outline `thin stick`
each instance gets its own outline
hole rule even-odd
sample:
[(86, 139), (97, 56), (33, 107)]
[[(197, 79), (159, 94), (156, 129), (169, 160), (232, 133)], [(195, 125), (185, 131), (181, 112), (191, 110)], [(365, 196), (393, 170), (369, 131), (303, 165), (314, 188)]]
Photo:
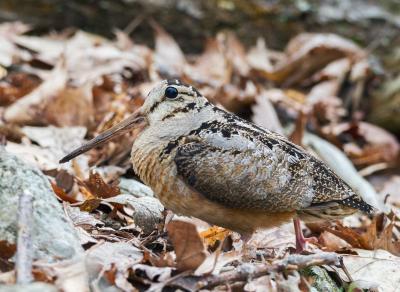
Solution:
[(291, 255), (287, 258), (272, 264), (262, 264), (257, 266), (246, 264), (239, 266), (235, 271), (223, 273), (217, 276), (208, 276), (202, 279), (197, 282), (196, 289), (212, 288), (224, 284), (239, 281), (245, 281), (249, 278), (257, 278), (271, 273), (272, 272), (278, 272), (284, 270), (298, 270), (309, 266), (339, 264), (339, 257), (334, 253), (330, 253), (322, 252), (322, 253), (307, 255)]
[(24, 190), (19, 197), (18, 208), (18, 231), (17, 246), (16, 261), (17, 283), (20, 284), (25, 284), (29, 283), (33, 281), (32, 270), (33, 255), (31, 233), (32, 233), (33, 211), (33, 196), (31, 192), (27, 190)]
[(349, 282), (353, 282), (353, 279), (349, 272), (344, 264), (343, 257), (341, 257), (339, 258), (340, 266), (348, 278)]

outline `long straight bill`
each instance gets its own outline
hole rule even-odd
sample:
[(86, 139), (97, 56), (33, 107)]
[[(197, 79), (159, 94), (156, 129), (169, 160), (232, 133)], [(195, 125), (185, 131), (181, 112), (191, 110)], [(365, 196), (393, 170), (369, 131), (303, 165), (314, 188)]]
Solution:
[(118, 124), (100, 134), (99, 135), (73, 151), (69, 154), (62, 158), (58, 163), (64, 163), (88, 151), (93, 148), (102, 144), (111, 139), (121, 135), (135, 128), (141, 127), (146, 123), (146, 119), (140, 115), (140, 111), (138, 110), (129, 117)]

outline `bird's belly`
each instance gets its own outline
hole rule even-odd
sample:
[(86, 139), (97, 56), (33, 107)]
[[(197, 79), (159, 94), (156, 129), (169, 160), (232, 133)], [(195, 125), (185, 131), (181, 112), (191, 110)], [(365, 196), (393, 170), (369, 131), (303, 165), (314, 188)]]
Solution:
[(135, 171), (139, 176), (154, 192), (164, 206), (179, 215), (190, 216), (196, 217), (209, 223), (243, 233), (252, 232), (260, 228), (266, 228), (278, 226), (289, 221), (295, 214), (295, 212), (276, 212), (274, 213), (236, 208), (229, 208), (213, 201), (209, 200), (182, 181), (177, 174), (175, 165), (172, 160), (159, 160), (159, 151), (155, 150), (147, 152), (137, 151), (132, 152), (132, 162)]

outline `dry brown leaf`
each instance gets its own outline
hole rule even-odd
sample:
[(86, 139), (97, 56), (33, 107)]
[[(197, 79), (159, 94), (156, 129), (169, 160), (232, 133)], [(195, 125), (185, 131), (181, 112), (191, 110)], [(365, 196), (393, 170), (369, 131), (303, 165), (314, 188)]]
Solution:
[(233, 32), (228, 32), (224, 33), (217, 34), (217, 39), (221, 39), (225, 46), (227, 59), (232, 65), (233, 70), (239, 75), (243, 77), (248, 77), (250, 69), (248, 62), (246, 58), (246, 54), (245, 49), (243, 45), (236, 36)]
[(284, 86), (290, 86), (298, 83), (309, 77), (319, 69), (333, 61), (344, 57), (359, 58), (363, 58), (366, 54), (356, 44), (348, 40), (333, 34), (302, 33), (290, 41), (286, 49), (286, 58), (275, 65), (273, 71), (262, 70), (263, 75), (268, 79), (284, 84)]
[(261, 71), (270, 72), (274, 70), (274, 65), (272, 65), (285, 56), (279, 53), (273, 52), (267, 49), (264, 39), (258, 39), (255, 47), (252, 47), (247, 54), (247, 60), (251, 68), (257, 71)]
[(60, 92), (66, 87), (67, 77), (66, 71), (61, 67), (57, 67), (52, 72), (44, 82), (34, 90), (27, 95), (21, 98), (7, 108), (4, 114), (5, 121), (21, 124), (46, 124), (46, 119), (43, 114), (43, 111), (47, 104), (55, 98), (59, 92)]
[(208, 84), (215, 88), (217, 88), (225, 84), (230, 84), (231, 77), (232, 73), (232, 68), (229, 63), (224, 53), (223, 47), (219, 41), (215, 38), (211, 38), (207, 40), (205, 50), (202, 55), (199, 56), (194, 65), (186, 67), (185, 73), (194, 83), (203, 84)]
[(382, 162), (395, 163), (400, 151), (400, 145), (396, 138), (389, 132), (377, 126), (364, 122), (359, 122), (355, 123), (343, 123), (333, 126), (325, 126), (322, 130), (327, 139), (338, 145), (342, 144), (341, 139), (345, 140), (345, 144), (343, 146), (344, 151), (351, 159), (355, 165), (369, 165)]
[(203, 241), (199, 235), (196, 226), (193, 224), (188, 222), (175, 220), (171, 222), (167, 225), (167, 229), (169, 237), (172, 242), (176, 254), (177, 268), (182, 271), (190, 270), (194, 270), (200, 266), (207, 256), (203, 242)]
[(153, 56), (154, 60), (153, 64), (155, 68), (163, 78), (181, 77), (186, 61), (185, 57), (179, 46), (176, 42), (171, 35), (170, 35), (159, 25), (155, 22), (151, 22), (153, 28), (155, 32), (155, 51)]
[(323, 231), (318, 238), (318, 242), (324, 247), (324, 250), (329, 251), (338, 251), (343, 249), (347, 249), (351, 248), (351, 245), (344, 240), (337, 236), (332, 233), (325, 231)]
[(52, 182), (51, 181), (51, 185), (54, 192), (60, 200), (65, 201), (63, 202), (75, 203), (79, 202), (78, 200), (66, 193), (64, 189), (60, 187), (56, 184)]
[(326, 228), (326, 231), (330, 232), (346, 241), (354, 248), (362, 248), (372, 250), (380, 249), (384, 249), (390, 252), (395, 255), (400, 256), (400, 241), (399, 241), (393, 237), (393, 230), (395, 222), (393, 217), (390, 222), (382, 229), (381, 225), (382, 225), (385, 219), (384, 215), (382, 214), (373, 218), (372, 222), (365, 231), (360, 232), (340, 224), (337, 224), (334, 229), (330, 228)]
[(25, 96), (39, 85), (41, 81), (39, 78), (34, 75), (21, 72), (13, 72), (9, 74), (3, 79), (0, 75), (0, 106), (7, 106), (11, 104), (23, 96)]
[(94, 198), (99, 198), (104, 199), (114, 197), (121, 193), (117, 182), (113, 183), (115, 184), (109, 184), (105, 183), (100, 174), (92, 172), (89, 177), (89, 179), (84, 182), (85, 186), (89, 189)]
[[(11, 244), (8, 242), (4, 240), (0, 240), (0, 258), (3, 260), (7, 260), (13, 256), (15, 254), (16, 250), (16, 244)], [(0, 265), (1, 267), (1, 262)]]
[(272, 104), (264, 90), (256, 97), (256, 103), (252, 106), (252, 110), (253, 114), (252, 121), (258, 125), (265, 128), (278, 133), (283, 134), (283, 128), (273, 105)]
[(255, 85), (250, 79), (245, 83), (243, 88), (232, 84), (227, 84), (221, 87), (217, 90), (213, 96), (216, 102), (220, 103), (224, 108), (228, 110), (233, 112), (237, 112), (250, 105), (255, 101), (256, 96), (258, 93), (257, 87)]
[(47, 103), (47, 105), (44, 109), (44, 120), (46, 124), (50, 124), (58, 126), (88, 126), (92, 122), (93, 112), (93, 106), (92, 85), (88, 83), (78, 87), (67, 86), (57, 94), (57, 96), (52, 101)]

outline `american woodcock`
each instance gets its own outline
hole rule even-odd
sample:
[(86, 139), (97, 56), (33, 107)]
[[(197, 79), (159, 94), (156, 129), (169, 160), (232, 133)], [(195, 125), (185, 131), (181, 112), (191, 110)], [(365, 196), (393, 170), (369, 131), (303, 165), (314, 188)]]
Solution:
[(213, 224), (228, 228), (245, 234), (249, 234), (259, 228), (266, 228), (276, 226), (295, 218), (296, 244), (299, 251), (304, 247), (305, 240), (300, 229), (299, 218), (307, 222), (336, 219), (352, 214), (359, 210), (370, 213), (374, 210), (325, 164), (302, 148), (290, 142), (283, 136), (265, 129), (214, 106), (193, 87), (176, 80), (167, 80), (160, 83), (150, 92), (142, 107), (125, 120), (95, 138), (63, 158), (60, 162), (65, 162), (120, 134), (136, 128), (140, 131), (133, 144), (131, 158), (134, 170), (145, 183), (151, 187), (165, 207), (178, 214), (196, 217)]

